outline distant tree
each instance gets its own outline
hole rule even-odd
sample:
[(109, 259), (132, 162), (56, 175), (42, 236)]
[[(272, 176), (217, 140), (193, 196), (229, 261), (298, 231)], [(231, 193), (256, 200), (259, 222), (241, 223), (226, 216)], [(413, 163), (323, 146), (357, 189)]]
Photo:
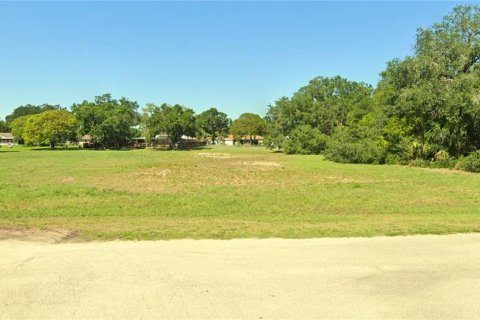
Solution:
[(0, 132), (10, 132), (11, 129), (4, 120), (0, 118)]
[(24, 116), (37, 114), (50, 110), (60, 110), (63, 108), (58, 105), (42, 104), (44, 105), (36, 105), (26, 104), (28, 105), (23, 105), (16, 108), (10, 115), (6, 116), (5, 120), (8, 124), (12, 123), (14, 119)]
[(210, 108), (197, 116), (197, 123), (199, 127), (211, 136), (212, 143), (216, 141), (217, 136), (228, 132), (229, 124), (230, 126), (231, 121), (224, 112), (219, 112), (216, 108)]
[(26, 121), (23, 130), (23, 137), (27, 143), (38, 144), (49, 144), (53, 150), (57, 144), (75, 138), (76, 125), (75, 118), (71, 113), (65, 110), (50, 110), (37, 114), (26, 117)]
[(28, 119), (32, 115), (25, 115), (27, 116), (22, 116), (14, 119), (11, 123), (10, 125), (12, 130), (12, 134), (17, 142), (20, 144), (24, 144), (24, 131), (25, 125)]
[(136, 111), (138, 109), (138, 105), (136, 101), (131, 101), (125, 98), (117, 100), (112, 98), (110, 93), (95, 97), (94, 102), (84, 101), (80, 104), (74, 104), (71, 109), (77, 119), (78, 127), (78, 134), (83, 135), (87, 134), (91, 135), (93, 140), (102, 146), (108, 148), (119, 148), (126, 145), (132, 137), (135, 131), (130, 130), (139, 123), (139, 116)]
[(266, 128), (266, 124), (265, 120), (258, 115), (253, 113), (243, 113), (239, 118), (232, 122), (230, 129), (230, 133), (237, 137), (248, 136), (251, 142), (255, 135), (260, 135), (264, 134)]
[[(365, 114), (369, 112), (371, 105), (372, 87), (366, 84), (347, 80), (338, 76), (330, 78), (324, 77), (318, 77), (311, 80), (308, 85), (301, 88), (290, 98), (284, 97), (276, 101), (274, 105), (270, 105), (266, 116), (267, 124), (266, 142), (271, 147), (277, 147), (282, 148), (286, 139), (298, 126), (307, 125), (319, 130), (323, 134), (330, 136), (334, 131), (336, 126), (343, 125), (358, 121)], [(317, 153), (312, 148), (311, 153)]]
[(173, 106), (164, 103), (160, 107), (153, 105), (151, 107), (152, 112), (148, 122), (148, 128), (149, 132), (153, 132), (154, 134), (163, 133), (167, 134), (170, 140), (170, 147), (173, 148), (180, 142), (182, 135), (191, 136), (195, 136), (196, 130), (196, 121), (194, 113), (192, 109), (177, 104)]
[(295, 107), (287, 97), (283, 97), (276, 101), (274, 105), (269, 105), (267, 114), (265, 118), (267, 124), (265, 142), (268, 147), (282, 149), (286, 138), (291, 130), (293, 130), (298, 124), (294, 116), (295, 112)]
[(142, 113), (140, 117), (140, 124), (139, 128), (141, 133), (146, 137), (147, 141), (151, 141), (155, 136), (158, 132), (153, 131), (154, 127), (153, 129), (150, 124), (150, 120), (157, 107), (155, 104), (151, 103), (147, 103), (145, 107), (142, 109)]

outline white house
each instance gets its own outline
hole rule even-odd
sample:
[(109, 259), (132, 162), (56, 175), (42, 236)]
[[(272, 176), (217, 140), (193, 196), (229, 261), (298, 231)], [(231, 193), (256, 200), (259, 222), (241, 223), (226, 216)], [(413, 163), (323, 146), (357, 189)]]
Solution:
[(229, 135), (223, 139), (225, 144), (225, 145), (230, 146), (234, 146), (235, 142), (235, 140), (233, 136), (234, 135)]
[(0, 145), (13, 145), (14, 143), (14, 136), (10, 133), (0, 133)]

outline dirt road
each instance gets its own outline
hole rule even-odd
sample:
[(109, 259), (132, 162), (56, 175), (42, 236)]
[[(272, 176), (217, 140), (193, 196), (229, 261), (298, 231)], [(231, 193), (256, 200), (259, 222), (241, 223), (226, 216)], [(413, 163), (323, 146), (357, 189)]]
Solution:
[(478, 318), (480, 314), (480, 234), (465, 235), (430, 236), (294, 240), (271, 239), (267, 240), (195, 241), (191, 240), (144, 242), (64, 243), (59, 244), (13, 240), (0, 240), (0, 319), (76, 319), (80, 318), (115, 319), (245, 318), (249, 319), (308, 318), (374, 318), (378, 319), (419, 318), (443, 319)]

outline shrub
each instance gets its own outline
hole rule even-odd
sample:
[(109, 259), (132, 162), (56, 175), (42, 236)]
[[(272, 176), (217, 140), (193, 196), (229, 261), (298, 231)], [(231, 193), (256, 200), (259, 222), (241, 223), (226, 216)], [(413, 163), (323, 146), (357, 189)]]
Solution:
[(480, 172), (480, 150), (477, 150), (477, 151), (470, 153), (468, 156), (461, 158), (458, 160), (456, 168), (467, 171), (472, 172)]
[(454, 158), (452, 158), (448, 152), (444, 150), (439, 150), (434, 156), (434, 160), (432, 164), (433, 167), (440, 168), (452, 168), (454, 167), (456, 162)]
[(198, 148), (206, 145), (206, 141), (202, 140), (186, 140), (182, 139), (177, 145), (178, 149), (187, 149)]
[(362, 163), (381, 164), (385, 163), (387, 152), (386, 143), (382, 138), (373, 136), (362, 138), (355, 138), (355, 135), (351, 133), (349, 129), (339, 127), (332, 136), (327, 145), (325, 153), (326, 158), (335, 162), (348, 163)]
[(392, 153), (387, 153), (385, 160), (385, 163), (388, 164), (394, 165), (395, 164), (401, 163), (401, 162), (398, 157), (398, 156)]
[(328, 138), (328, 137), (320, 132), (320, 130), (309, 125), (302, 125), (292, 130), (289, 136), (285, 141), (283, 145), (284, 150), (288, 154), (320, 154), (325, 150)]
[(409, 162), (408, 164), (411, 166), (419, 167), (424, 168), (431, 168), (432, 166), (432, 161), (426, 160), (419, 158), (418, 159), (414, 159)]
[(370, 139), (363, 139), (356, 142), (339, 142), (332, 139), (332, 143), (329, 142), (326, 153), (326, 158), (335, 162), (348, 163), (385, 164), (386, 154), (386, 149), (377, 141)]

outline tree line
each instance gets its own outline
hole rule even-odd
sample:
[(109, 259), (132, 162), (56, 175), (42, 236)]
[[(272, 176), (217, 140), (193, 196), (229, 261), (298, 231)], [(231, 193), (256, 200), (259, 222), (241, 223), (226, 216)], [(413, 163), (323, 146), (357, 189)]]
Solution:
[(324, 154), (326, 158), (338, 162), (361, 163), (396, 163), (440, 167), (456, 167), (471, 171), (480, 171), (480, 33), (480, 6), (458, 6), (441, 21), (428, 28), (418, 28), (413, 54), (404, 58), (389, 61), (376, 87), (360, 82), (350, 81), (341, 77), (317, 77), (289, 97), (282, 97), (269, 106), (264, 120), (256, 114), (246, 113), (233, 121), (224, 113), (212, 108), (197, 115), (192, 109), (181, 105), (149, 104), (139, 113), (137, 102), (122, 98), (117, 100), (106, 94), (72, 106), (70, 111), (55, 105), (21, 106), (0, 123), (0, 128), (11, 128), (14, 135), (28, 143), (48, 143), (53, 147), (60, 141), (76, 139), (88, 133), (99, 146), (108, 148), (125, 146), (132, 137), (142, 135), (152, 140), (158, 133), (167, 133), (172, 147), (176, 146), (183, 135), (214, 140), (229, 133), (239, 137), (265, 135), (266, 144), (290, 154)]
[(480, 170), (480, 79), (480, 8), (476, 6), (458, 6), (440, 22), (428, 28), (418, 30), (413, 54), (403, 59), (395, 59), (387, 63), (387, 67), (381, 74), (381, 79), (375, 88), (367, 84), (348, 80), (340, 77), (319, 77), (312, 80), (290, 97), (282, 97), (269, 107), (266, 117), (268, 144), (274, 148), (279, 148), (290, 154), (324, 154), (326, 158), (338, 162), (361, 163), (409, 163), (424, 166), (451, 167), (455, 166), (472, 171)]
[(160, 105), (147, 104), (140, 113), (138, 103), (125, 98), (113, 99), (110, 93), (95, 97), (94, 101), (86, 101), (73, 104), (69, 110), (58, 105), (43, 104), (39, 106), (27, 105), (18, 107), (0, 123), (0, 132), (6, 132), (11, 131), (19, 143), (33, 145), (48, 145), (53, 149), (57, 144), (69, 141), (78, 141), (82, 136), (89, 135), (92, 141), (100, 148), (121, 148), (129, 145), (133, 138), (143, 136), (149, 141), (154, 140), (156, 135), (161, 133), (168, 135), (169, 147), (177, 147), (183, 136), (195, 137), (204, 140), (208, 139), (213, 142), (229, 133), (238, 137), (249, 135), (263, 134), (266, 126), (265, 121), (258, 115), (250, 113), (244, 113), (237, 119), (233, 121), (224, 113), (215, 108), (211, 108), (197, 115), (193, 109), (178, 104), (170, 105), (165, 103)]

